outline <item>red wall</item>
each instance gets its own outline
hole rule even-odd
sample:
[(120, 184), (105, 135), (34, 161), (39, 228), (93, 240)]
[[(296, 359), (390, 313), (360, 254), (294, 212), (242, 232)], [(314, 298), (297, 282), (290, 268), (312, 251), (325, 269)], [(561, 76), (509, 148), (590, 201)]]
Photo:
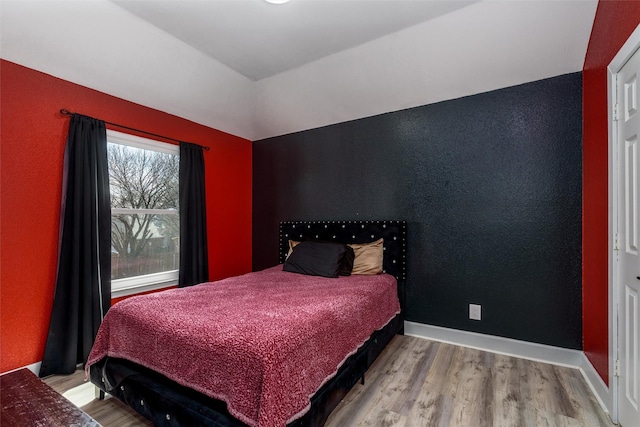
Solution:
[(583, 332), (583, 350), (606, 384), (609, 378), (608, 342), (608, 143), (607, 84), (607, 66), (640, 22), (640, 1), (607, 1), (601, 0), (598, 6), (583, 70)]
[(207, 211), (210, 276), (212, 280), (251, 271), (252, 145), (250, 141), (102, 93), (2, 60), (0, 64), (0, 134), (1, 138), (0, 165), (1, 188), (0, 197), (0, 358), (0, 371), (3, 372), (40, 361), (43, 355), (55, 285), (63, 153), (69, 118), (58, 113), (61, 108), (179, 139), (210, 146), (211, 150), (205, 153)]

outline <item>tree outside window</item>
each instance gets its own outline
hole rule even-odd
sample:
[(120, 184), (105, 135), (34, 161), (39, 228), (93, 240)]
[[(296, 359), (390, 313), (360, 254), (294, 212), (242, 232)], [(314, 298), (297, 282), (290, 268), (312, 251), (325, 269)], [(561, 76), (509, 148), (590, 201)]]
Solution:
[[(164, 282), (176, 278), (179, 265), (179, 162), (178, 147), (145, 139), (130, 136), (119, 138), (114, 137), (115, 131), (108, 133), (108, 155), (112, 216), (112, 288), (135, 286), (151, 282)], [(123, 141), (122, 138), (143, 139), (146, 143), (131, 145), (131, 140)]]

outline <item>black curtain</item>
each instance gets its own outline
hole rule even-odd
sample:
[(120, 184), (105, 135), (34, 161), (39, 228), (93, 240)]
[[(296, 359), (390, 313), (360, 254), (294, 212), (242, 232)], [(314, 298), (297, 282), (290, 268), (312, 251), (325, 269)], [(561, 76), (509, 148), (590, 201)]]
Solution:
[(205, 180), (203, 148), (199, 145), (181, 142), (180, 147), (179, 186), (180, 218), (180, 252), (179, 287), (184, 287), (208, 281), (208, 261), (205, 196)]
[(73, 113), (71, 118), (64, 159), (58, 267), (53, 307), (43, 361), (40, 370), (40, 377), (56, 374), (69, 374), (75, 371), (77, 365), (86, 361), (103, 318), (110, 305), (111, 293), (111, 221), (106, 129), (103, 121)]

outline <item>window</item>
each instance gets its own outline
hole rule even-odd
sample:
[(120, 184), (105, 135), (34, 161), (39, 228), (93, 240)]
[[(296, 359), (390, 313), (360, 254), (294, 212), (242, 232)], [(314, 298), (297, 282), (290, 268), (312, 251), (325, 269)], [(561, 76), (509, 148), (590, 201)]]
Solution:
[(111, 202), (112, 234), (112, 296), (116, 297), (177, 284), (179, 263), (179, 186), (179, 146), (108, 130), (107, 141)]

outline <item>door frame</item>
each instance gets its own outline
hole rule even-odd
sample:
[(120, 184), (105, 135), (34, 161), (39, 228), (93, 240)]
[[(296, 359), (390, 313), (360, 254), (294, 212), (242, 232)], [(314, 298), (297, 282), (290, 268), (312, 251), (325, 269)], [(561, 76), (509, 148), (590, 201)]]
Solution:
[(608, 176), (608, 188), (609, 222), (608, 226), (609, 280), (609, 329), (609, 388), (612, 399), (611, 418), (614, 423), (618, 423), (619, 385), (618, 378), (615, 374), (615, 363), (618, 358), (618, 301), (620, 287), (619, 278), (619, 270), (620, 266), (614, 249), (615, 241), (615, 232), (618, 228), (618, 201), (619, 192), (617, 176), (618, 158), (616, 150), (618, 134), (618, 126), (614, 119), (614, 107), (617, 102), (617, 75), (625, 64), (640, 47), (640, 25), (638, 25), (608, 66), (608, 80), (607, 84), (608, 96)]

